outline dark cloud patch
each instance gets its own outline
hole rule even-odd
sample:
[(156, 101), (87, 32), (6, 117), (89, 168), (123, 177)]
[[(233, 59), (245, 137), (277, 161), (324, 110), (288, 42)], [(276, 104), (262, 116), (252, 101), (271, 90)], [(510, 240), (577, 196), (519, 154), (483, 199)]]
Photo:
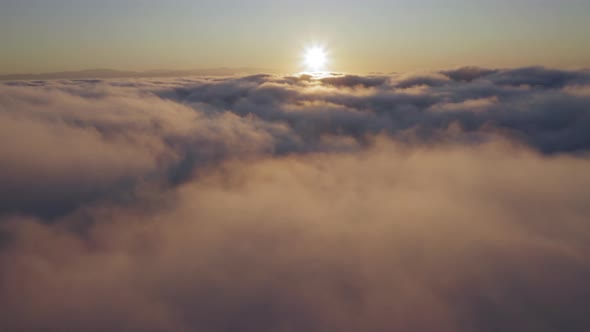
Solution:
[(549, 69), (542, 67), (530, 67), (528, 68), (521, 68), (497, 72), (490, 79), (495, 83), (501, 85), (512, 85), (514, 86), (525, 85), (542, 88), (562, 88), (568, 85), (581, 84), (590, 84), (590, 74), (583, 71), (569, 71), (553, 69)]
[(365, 88), (381, 86), (388, 82), (388, 77), (380, 76), (369, 76), (347, 75), (341, 76), (327, 77), (320, 80), (322, 83), (338, 87), (365, 87)]
[(433, 74), (424, 75), (426, 74), (422, 74), (420, 75), (411, 75), (406, 77), (402, 76), (397, 79), (395, 86), (398, 88), (405, 89), (418, 86), (424, 86), (433, 87), (445, 85), (449, 79), (441, 75)]
[(588, 299), (590, 216), (589, 208), (590, 88), (587, 71), (567, 71), (538, 68), (495, 70), (468, 67), (436, 73), (378, 75), (286, 76), (259, 75), (230, 77), (11, 82), (0, 85), (0, 302), (0, 330), (5, 331), (393, 331), (588, 331)]
[(495, 73), (499, 71), (494, 69), (489, 69), (477, 67), (467, 67), (463, 67), (451, 70), (441, 71), (441, 73), (447, 76), (451, 79), (455, 81), (460, 81), (469, 82)]
[(477, 67), (463, 67), (453, 70), (441, 71), (442, 74), (455, 81), (466, 82), (471, 82), (479, 79), (488, 80), (499, 86), (529, 86), (535, 88), (542, 88), (546, 89), (553, 88), (562, 88), (569, 85), (584, 85), (590, 83), (590, 73), (586, 70), (573, 71), (554, 69), (542, 67), (530, 67), (502, 70), (481, 68)]

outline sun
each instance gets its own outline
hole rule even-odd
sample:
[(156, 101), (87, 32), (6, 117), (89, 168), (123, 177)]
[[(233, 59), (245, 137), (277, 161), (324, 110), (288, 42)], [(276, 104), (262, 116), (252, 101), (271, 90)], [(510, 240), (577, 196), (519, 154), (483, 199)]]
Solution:
[(315, 71), (321, 71), (325, 69), (327, 62), (327, 57), (326, 52), (324, 48), (320, 46), (313, 46), (307, 48), (304, 53), (304, 61), (306, 66), (308, 70)]

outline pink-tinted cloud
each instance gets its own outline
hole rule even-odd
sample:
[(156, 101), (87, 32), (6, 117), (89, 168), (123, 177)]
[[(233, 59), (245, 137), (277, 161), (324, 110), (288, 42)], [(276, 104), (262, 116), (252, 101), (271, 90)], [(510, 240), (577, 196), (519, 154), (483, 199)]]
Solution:
[(148, 80), (13, 82), (0, 87), (0, 331), (586, 331), (588, 327), (590, 256), (589, 162), (587, 73), (530, 68), (508, 71), (470, 68), (432, 74), (313, 77), (256, 75), (245, 77)]

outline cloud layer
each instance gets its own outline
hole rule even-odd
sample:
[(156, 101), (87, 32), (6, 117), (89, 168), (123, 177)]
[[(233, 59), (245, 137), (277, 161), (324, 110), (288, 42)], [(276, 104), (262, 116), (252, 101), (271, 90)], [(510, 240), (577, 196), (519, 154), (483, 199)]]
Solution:
[(377, 75), (281, 76), (262, 75), (220, 78), (30, 81), (7, 82), (0, 86), (0, 307), (0, 330), (7, 331), (304, 331), (586, 331), (590, 325), (589, 308), (590, 248), (590, 172), (590, 72), (533, 68), (504, 70), (464, 68), (434, 73)]

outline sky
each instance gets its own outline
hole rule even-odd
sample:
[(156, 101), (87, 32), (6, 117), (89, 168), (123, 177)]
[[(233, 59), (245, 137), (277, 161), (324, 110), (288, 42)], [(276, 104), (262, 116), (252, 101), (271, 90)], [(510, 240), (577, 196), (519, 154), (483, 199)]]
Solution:
[(587, 40), (587, 33), (590, 29), (590, 1), (580, 0), (551, 1), (547, 0), (481, 1), (452, 0), (448, 1), (429, 0), (415, 1), (389, 0), (342, 1), (226, 0), (213, 1), (161, 0), (0, 0), (0, 74), (29, 73), (105, 68), (125, 70), (192, 69), (219, 67), (253, 67), (289, 72), (300, 70), (302, 49), (315, 42), (324, 45), (329, 55), (330, 70), (352, 72), (427, 70), (469, 65), (492, 67), (514, 67), (532, 65), (566, 68), (590, 67), (590, 44)]

